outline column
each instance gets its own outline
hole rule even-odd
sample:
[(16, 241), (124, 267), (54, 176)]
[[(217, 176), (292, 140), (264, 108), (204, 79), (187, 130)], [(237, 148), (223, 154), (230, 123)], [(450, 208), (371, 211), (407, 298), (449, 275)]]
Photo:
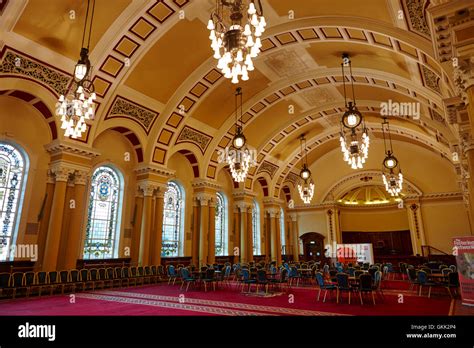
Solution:
[(422, 245), (426, 245), (425, 237), (422, 218), (421, 212), (421, 208), (419, 202), (413, 201), (409, 201), (411, 202), (406, 202), (407, 210), (409, 218), (409, 224), (410, 228), (413, 252), (414, 255), (418, 254), (422, 256)]
[(270, 218), (267, 212), (264, 212), (265, 227), (264, 231), (265, 235), (265, 244), (264, 248), (265, 248), (266, 261), (269, 262), (271, 261), (271, 235), (270, 224), (271, 226)]
[(144, 199), (140, 190), (138, 190), (135, 199), (135, 203), (133, 217), (133, 225), (131, 245), (131, 253), (130, 255), (132, 263), (137, 264), (139, 260), (140, 245), (142, 220), (143, 204)]
[[(253, 256), (253, 224), (252, 213), (253, 209), (254, 208), (251, 207), (247, 208), (247, 258), (248, 262), (250, 262), (254, 260)], [(261, 239), (260, 241), (257, 241), (257, 243), (261, 243)]]
[(209, 228), (208, 249), (208, 263), (211, 264), (215, 263), (215, 221), (216, 205), (216, 201), (212, 199), (209, 203)]
[(200, 266), (204, 265), (208, 263), (208, 246), (209, 224), (209, 197), (199, 197), (200, 205), (200, 241), (199, 264)]
[(276, 213), (275, 216), (276, 236), (277, 253), (276, 256), (277, 265), (280, 265), (282, 261), (282, 247), (281, 240), (280, 221), (279, 214), (281, 213)]
[(295, 214), (290, 214), (292, 229), (292, 235), (293, 255), (293, 259), (295, 262), (299, 261), (299, 233), (297, 223), (297, 215)]
[(140, 241), (138, 265), (142, 266), (146, 266), (150, 264), (150, 243), (152, 223), (152, 199), (154, 191), (156, 186), (148, 182), (140, 183), (140, 187), (143, 191), (144, 196), (143, 201), (142, 220), (140, 234)]
[(53, 199), (55, 184), (54, 174), (50, 171), (48, 171), (46, 189), (45, 196), (42, 207), (40, 212), (39, 221), (39, 231), (37, 243), (38, 245), (38, 260), (35, 266), (37, 270), (41, 269), (44, 259), (45, 249), (48, 230)]
[(241, 256), (240, 247), (240, 226), (239, 221), (240, 223), (239, 216), (239, 208), (236, 206), (234, 206), (234, 217), (233, 221), (234, 231), (234, 240), (233, 244), (234, 248), (233, 248), (232, 252), (234, 256), (234, 263), (238, 263), (240, 260), (240, 254)]
[(163, 228), (163, 218), (164, 198), (164, 194), (166, 190), (166, 187), (161, 187), (156, 191), (155, 202), (154, 224), (153, 235), (154, 233), (153, 243), (153, 248), (151, 254), (152, 265), (160, 265), (161, 263), (162, 236)]
[(67, 237), (66, 250), (63, 269), (71, 269), (76, 268), (77, 259), (81, 258), (82, 252), (79, 250), (82, 243), (83, 235), (83, 230), (85, 214), (87, 210), (85, 205), (86, 201), (86, 185), (88, 178), (88, 172), (84, 171), (76, 171), (74, 175), (74, 196), (75, 206), (72, 212), (69, 229), (67, 232)]
[[(279, 254), (278, 247), (278, 243), (276, 226), (276, 222), (275, 215), (276, 217), (276, 212), (274, 209), (270, 209), (269, 212), (270, 219), (271, 247), (271, 261), (278, 261), (278, 257), (277, 255)], [(280, 258), (281, 260), (281, 255)]]
[(53, 171), (55, 175), (55, 183), (53, 199), (51, 209), (51, 214), (46, 242), (44, 258), (42, 269), (45, 271), (52, 271), (57, 270), (57, 265), (59, 250), (65, 202), (67, 183), (71, 170), (62, 166), (57, 166)]
[(247, 208), (245, 204), (241, 204), (239, 205), (240, 215), (240, 262), (242, 263), (246, 263), (249, 261), (248, 258), (248, 247), (247, 220), (247, 214), (246, 212)]
[(193, 200), (193, 219), (192, 242), (192, 262), (195, 266), (199, 266), (199, 256), (200, 228), (200, 211), (199, 202), (196, 197)]

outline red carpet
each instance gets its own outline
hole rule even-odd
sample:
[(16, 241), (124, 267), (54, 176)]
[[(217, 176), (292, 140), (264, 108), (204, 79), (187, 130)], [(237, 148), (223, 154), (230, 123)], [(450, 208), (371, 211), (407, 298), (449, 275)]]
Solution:
[(380, 315), (449, 315), (451, 299), (440, 290), (438, 295), (434, 292), (430, 300), (426, 296), (418, 297), (414, 291), (408, 291), (408, 283), (399, 281), (385, 281), (385, 299), (377, 298), (375, 307), (370, 296), (365, 296), (363, 307), (357, 294), (352, 295), (351, 304), (347, 304), (347, 292), (340, 304), (335, 303), (335, 291), (332, 299), (328, 296), (326, 303), (316, 301), (317, 290), (309, 287), (291, 288), (287, 294), (284, 288), (282, 294), (273, 297), (249, 296), (235, 289), (221, 289), (205, 292), (199, 289), (190, 289), (187, 293), (178, 286), (169, 286), (165, 284), (151, 285), (133, 288), (118, 289), (79, 293), (75, 295), (75, 303), (71, 303), (72, 296), (68, 295), (25, 299), (7, 300), (0, 302), (0, 315), (93, 315), (125, 315), (129, 316), (140, 315), (251, 315)]

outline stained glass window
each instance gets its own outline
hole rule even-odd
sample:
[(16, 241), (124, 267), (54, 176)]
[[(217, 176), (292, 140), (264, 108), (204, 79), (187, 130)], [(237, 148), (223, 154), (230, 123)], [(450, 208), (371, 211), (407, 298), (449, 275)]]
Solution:
[(253, 255), (260, 255), (261, 251), (260, 242), (261, 241), (260, 234), (260, 211), (258, 203), (254, 200), (252, 212), (252, 221), (253, 243)]
[(280, 235), (282, 254), (286, 254), (286, 249), (285, 251), (286, 246), (285, 235), (285, 226), (284, 211), (281, 207), (280, 212)]
[(228, 209), (226, 197), (221, 193), (217, 193), (217, 199), (215, 215), (215, 256), (223, 256), (228, 255), (228, 248), (227, 244), (228, 236)]
[(25, 159), (19, 150), (15, 147), (7, 143), (0, 143), (0, 261), (5, 261), (14, 256), (10, 254), (11, 246), (15, 243), (20, 219), (21, 209), (21, 204), (24, 193), (24, 185), (26, 174)]
[(174, 257), (182, 255), (182, 240), (184, 220), (184, 202), (183, 191), (179, 184), (173, 181), (169, 181), (164, 197), (163, 226), (162, 241), (162, 248), (161, 253), (162, 257)]
[(86, 236), (84, 246), (84, 259), (101, 259), (118, 257), (118, 248), (120, 229), (120, 212), (122, 196), (121, 191), (122, 190), (121, 179), (118, 172), (113, 168), (106, 166), (101, 166), (96, 169), (92, 176), (86, 228)]

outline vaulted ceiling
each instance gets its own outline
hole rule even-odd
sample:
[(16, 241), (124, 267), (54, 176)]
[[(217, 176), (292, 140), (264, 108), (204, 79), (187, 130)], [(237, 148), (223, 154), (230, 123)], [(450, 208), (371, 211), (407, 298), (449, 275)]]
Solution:
[[(341, 71), (341, 53), (346, 52), (351, 55), (357, 100), (375, 142), (381, 138), (380, 103), (390, 100), (398, 102), (420, 102), (422, 116), (418, 119), (404, 116), (393, 118), (394, 139), (425, 148), (447, 157), (457, 135), (447, 121), (443, 99), (453, 96), (452, 68), (449, 63), (439, 63), (436, 58), (428, 0), (298, 0), (262, 0), (268, 26), (262, 41), (263, 47), (248, 81), (239, 84), (243, 88), (244, 130), (250, 145), (258, 151), (258, 162), (245, 185), (249, 189), (262, 172), (272, 182), (276, 197), (283, 185), (298, 169), (301, 155), (298, 137), (305, 133), (310, 151), (308, 159), (312, 164), (326, 153), (338, 147), (339, 120), (344, 106)], [(91, 44), (94, 83), (99, 97), (96, 117), (81, 141), (85, 146), (92, 146), (95, 138), (109, 128), (126, 135), (136, 149), (138, 162), (165, 165), (173, 154), (184, 149), (191, 152), (198, 161), (200, 177), (214, 179), (222, 166), (217, 160), (219, 150), (227, 146), (234, 132), (234, 85), (216, 70), (216, 61), (212, 56), (206, 23), (215, 4), (214, 0), (97, 0)], [(3, 46), (0, 69), (0, 77), (28, 79), (53, 95), (46, 102), (52, 111), (59, 91), (69, 81), (79, 55), (86, 4), (84, 0), (9, 0), (0, 5)], [(29, 68), (13, 68), (6, 60), (20, 57)], [(38, 69), (40, 73), (31, 75), (31, 69)]]

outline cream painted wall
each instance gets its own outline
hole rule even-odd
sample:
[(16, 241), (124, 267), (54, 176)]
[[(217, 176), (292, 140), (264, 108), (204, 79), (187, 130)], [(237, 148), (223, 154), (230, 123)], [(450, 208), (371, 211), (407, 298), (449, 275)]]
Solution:
[[(136, 154), (130, 142), (122, 135), (116, 131), (106, 130), (97, 137), (93, 144), (94, 149), (101, 154), (92, 160), (92, 164), (91, 175), (96, 168), (103, 165), (109, 165), (116, 168), (122, 174), (124, 182), (122, 204), (120, 231), (119, 257), (128, 257), (125, 252), (127, 248), (131, 248), (131, 238), (124, 238), (124, 229), (132, 229), (131, 220), (132, 222), (135, 203), (135, 198), (137, 191), (137, 186), (134, 169), (136, 168), (137, 164)], [(87, 218), (87, 214), (85, 214), (82, 228), (83, 232), (82, 240), (84, 243), (85, 235), (85, 229)], [(90, 187), (90, 183), (87, 184), (87, 198), (89, 198)]]
[(421, 209), (425, 234), (426, 243), (447, 253), (452, 253), (452, 239), (453, 237), (470, 235), (470, 228), (468, 216), (462, 200), (457, 202), (441, 203), (421, 203)]
[(21, 214), (16, 244), (32, 244), (36, 243), (38, 235), (34, 234), (25, 235), (26, 223), (38, 223), (37, 219), (45, 196), (46, 186), (47, 172), (49, 160), (49, 155), (44, 149), (44, 145), (48, 144), (51, 140), (50, 130), (44, 118), (33, 106), (13, 97), (4, 96), (0, 96), (0, 141), (7, 141), (20, 146), (27, 153), (29, 160), (29, 167), (27, 176), (26, 187)]
[(193, 195), (192, 181), (194, 180), (194, 176), (192, 168), (185, 156), (179, 153), (175, 153), (168, 161), (168, 169), (175, 170), (176, 176), (174, 180), (178, 181), (183, 187), (185, 194), (184, 228), (184, 234), (185, 242), (183, 248), (183, 256), (192, 256), (192, 235), (191, 229), (193, 213)]

